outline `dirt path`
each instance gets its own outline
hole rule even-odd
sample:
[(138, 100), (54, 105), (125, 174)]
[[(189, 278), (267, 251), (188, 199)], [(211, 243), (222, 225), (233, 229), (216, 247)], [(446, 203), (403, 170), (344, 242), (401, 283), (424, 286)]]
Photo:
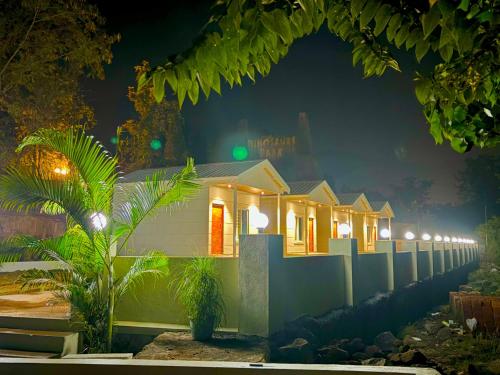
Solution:
[(186, 360), (202, 360), (225, 361), (248, 362), (265, 362), (267, 350), (264, 340), (254, 337), (249, 337), (233, 334), (224, 334), (216, 333), (213, 339), (207, 342), (201, 342), (193, 341), (189, 332), (165, 332), (154, 339), (152, 343), (144, 347), (142, 351), (134, 357), (138, 359)]

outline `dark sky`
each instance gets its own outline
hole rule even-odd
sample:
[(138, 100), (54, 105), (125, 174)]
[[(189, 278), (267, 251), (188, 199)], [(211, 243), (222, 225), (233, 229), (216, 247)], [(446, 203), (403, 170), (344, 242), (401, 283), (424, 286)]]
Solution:
[[(455, 175), (462, 167), (465, 158), (477, 155), (476, 151), (463, 156), (452, 151), (448, 144), (436, 146), (429, 133), (421, 108), (414, 95), (412, 79), (415, 60), (410, 54), (398, 56), (404, 73), (390, 71), (380, 78), (362, 79), (361, 68), (352, 69), (351, 47), (325, 30), (316, 33), (293, 44), (286, 58), (272, 68), (268, 77), (258, 79), (255, 84), (248, 82), (243, 87), (223, 88), (222, 96), (214, 94), (207, 101), (202, 98), (196, 107), (187, 102), (182, 111), (189, 134), (200, 134), (207, 139), (228, 136), (240, 118), (248, 119), (250, 129), (256, 132), (283, 134), (295, 130), (299, 112), (306, 111), (309, 116), (316, 155), (323, 173), (332, 178), (337, 188), (347, 186), (386, 193), (405, 176), (433, 179), (434, 183), (431, 200), (443, 202), (457, 202)], [(128, 86), (135, 84), (133, 67), (145, 59), (154, 64), (162, 63), (167, 56), (187, 48), (208, 19), (209, 9), (207, 2), (197, 1), (160, 2), (144, 1), (132, 4), (108, 2), (99, 2), (102, 14), (108, 19), (108, 31), (121, 33), (122, 41), (114, 47), (114, 61), (106, 68), (106, 81), (85, 83), (85, 93), (88, 101), (95, 109), (97, 121), (95, 132), (104, 142), (108, 141), (115, 128), (135, 114), (126, 96)], [(194, 149), (198, 161), (203, 161), (203, 151)]]

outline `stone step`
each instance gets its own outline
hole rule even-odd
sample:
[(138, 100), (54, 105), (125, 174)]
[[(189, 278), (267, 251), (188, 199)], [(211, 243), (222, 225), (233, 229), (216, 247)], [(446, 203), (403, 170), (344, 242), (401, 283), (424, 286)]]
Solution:
[(78, 326), (70, 324), (69, 319), (65, 318), (36, 317), (12, 316), (0, 315), (0, 327), (17, 329), (40, 330), (51, 331), (49, 330), (62, 331), (78, 331)]
[(78, 347), (78, 333), (74, 332), (33, 330), (24, 329), (0, 328), (0, 349), (39, 352), (46, 352), (57, 353), (63, 356), (69, 354), (77, 353)]
[(56, 358), (60, 356), (56, 353), (36, 352), (28, 351), (12, 350), (4, 349), (0, 349), (0, 358), (20, 358), (43, 359), (47, 359)]

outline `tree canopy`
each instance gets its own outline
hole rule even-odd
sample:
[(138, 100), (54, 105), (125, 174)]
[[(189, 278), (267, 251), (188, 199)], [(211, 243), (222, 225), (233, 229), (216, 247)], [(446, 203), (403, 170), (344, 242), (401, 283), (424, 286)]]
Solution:
[[(104, 65), (112, 61), (111, 45), (120, 38), (116, 35), (108, 35), (103, 31), (104, 21), (95, 6), (87, 4), (85, 0), (3, 0), (0, 5), (0, 121), (5, 124), (14, 123), (15, 133), (10, 132), (0, 140), (1, 146), (12, 149), (19, 141), (39, 128), (54, 128), (62, 130), (71, 127), (90, 128), (94, 123), (93, 110), (85, 102), (80, 90), (80, 79), (86, 76), (100, 79), (104, 78)], [(35, 160), (29, 160), (29, 164), (38, 165), (40, 154)], [(49, 159), (48, 155), (43, 154), (42, 160)], [(2, 135), (7, 131), (0, 129)]]
[(430, 132), (437, 144), (447, 140), (457, 152), (469, 151), (473, 146), (490, 147), (497, 145), (500, 138), (500, 131), (497, 119), (499, 112), (497, 99), (500, 82), (499, 67), (500, 53), (499, 0), (458, 1), (446, 0), (416, 0), (412, 1), (376, 0), (218, 0), (213, 9), (213, 15), (192, 47), (186, 51), (171, 57), (162, 65), (142, 74), (138, 80), (138, 88), (153, 87), (155, 99), (160, 102), (165, 96), (166, 86), (176, 95), (181, 106), (187, 96), (194, 105), (198, 102), (201, 91), (208, 98), (211, 92), (221, 93), (221, 80), (226, 81), (231, 88), (234, 84), (242, 85), (245, 77), (254, 82), (257, 74), (264, 76), (269, 74), (272, 64), (277, 64), (287, 53), (294, 41), (318, 31), (325, 23), (332, 33), (352, 45), (353, 65), (362, 64), (364, 77), (381, 76), (388, 69), (400, 70), (398, 62), (390, 52), (395, 49), (413, 51), (419, 64), (427, 54), (434, 54), (439, 61), (431, 73), (415, 72), (415, 92), (430, 127)]

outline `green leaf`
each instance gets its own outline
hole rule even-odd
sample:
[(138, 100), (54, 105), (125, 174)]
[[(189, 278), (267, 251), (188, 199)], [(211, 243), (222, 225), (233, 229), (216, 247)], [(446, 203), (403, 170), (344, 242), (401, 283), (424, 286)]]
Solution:
[(178, 91), (177, 90), (177, 78), (173, 69), (167, 69), (165, 72), (165, 76), (168, 83), (174, 92)]
[(366, 4), (361, 13), (360, 20), (359, 18), (360, 26), (361, 28), (365, 28), (374, 17), (380, 5), (380, 1), (376, 0), (368, 0), (367, 4)]
[(417, 60), (419, 63), (425, 55), (428, 51), (430, 47), (430, 43), (426, 40), (422, 39), (417, 42), (415, 51)]
[(352, 0), (351, 3), (351, 15), (356, 18), (358, 17), (365, 4), (367, 0)]
[(467, 144), (463, 138), (453, 138), (450, 143), (451, 143), (452, 148), (456, 151), (460, 153), (464, 153), (467, 149)]
[(409, 26), (410, 25), (407, 24), (403, 25), (396, 35), (395, 39), (395, 43), (398, 48), (405, 42), (409, 34)]
[(434, 110), (429, 120), (430, 126), (430, 132), (434, 139), (436, 143), (436, 144), (440, 144), (443, 142), (443, 138), (441, 126), (440, 117), (436, 110)]
[(453, 43), (454, 41), (454, 37), (452, 32), (448, 27), (444, 26), (441, 29), (441, 33), (439, 43), (439, 48), (441, 48), (448, 44)]
[(376, 25), (374, 31), (375, 36), (377, 36), (381, 34), (385, 29), (391, 17), (392, 11), (392, 7), (387, 4), (383, 4), (378, 10), (375, 17), (375, 21)]
[(415, 28), (410, 33), (407, 39), (406, 40), (406, 49), (408, 50), (414, 47), (416, 44), (418, 40), (422, 39), (423, 36), (420, 30), (421, 29)]
[(465, 109), (461, 106), (457, 106), (454, 110), (453, 117), (455, 121), (462, 122), (466, 119), (466, 115), (467, 113)]
[(289, 18), (285, 15), (285, 12), (280, 10), (276, 10), (275, 12), (274, 10), (274, 16), (276, 27), (280, 36), (285, 43), (290, 44), (293, 42), (293, 37)]
[(428, 80), (430, 79), (421, 78), (416, 81), (415, 91), (417, 99), (422, 105), (426, 104), (431, 93), (432, 85), (432, 81)]
[(423, 29), (424, 35), (424, 39), (426, 39), (438, 25), (441, 18), (441, 14), (438, 6), (433, 6), (428, 12), (422, 15), (421, 21)]
[(188, 95), (190, 99), (194, 106), (198, 102), (199, 94), (199, 86), (197, 81), (192, 81), (189, 89), (188, 90)]
[(459, 3), (458, 9), (460, 9), (466, 12), (468, 11), (468, 7), (469, 7), (470, 0), (461, 0), (460, 5)]
[(389, 42), (392, 42), (395, 36), (397, 31), (401, 25), (402, 21), (402, 17), (401, 14), (397, 13), (392, 16), (389, 22), (386, 32), (387, 38)]
[(439, 52), (441, 56), (445, 62), (449, 62), (451, 59), (453, 55), (453, 47), (450, 45), (446, 45), (444, 46), (439, 48)]
[(161, 69), (162, 70), (158, 70), (153, 73), (153, 95), (157, 103), (159, 103), (163, 100), (165, 93), (165, 78), (166, 80), (165, 70)]

